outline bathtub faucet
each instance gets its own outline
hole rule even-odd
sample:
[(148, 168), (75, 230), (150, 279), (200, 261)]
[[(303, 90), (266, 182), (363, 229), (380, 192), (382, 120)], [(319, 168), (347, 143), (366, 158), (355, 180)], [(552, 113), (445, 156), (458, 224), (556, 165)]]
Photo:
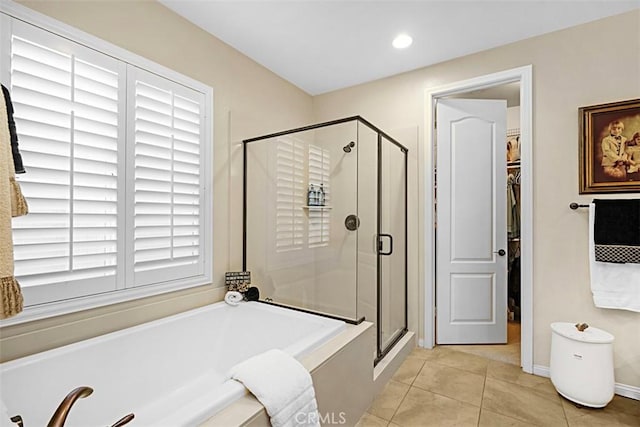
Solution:
[(93, 393), (93, 388), (82, 386), (71, 391), (63, 400), (60, 404), (50, 420), (47, 427), (63, 427), (69, 412), (76, 400), (87, 397)]
[(135, 415), (132, 413), (130, 413), (116, 422), (110, 427), (121, 427), (128, 423), (135, 418)]

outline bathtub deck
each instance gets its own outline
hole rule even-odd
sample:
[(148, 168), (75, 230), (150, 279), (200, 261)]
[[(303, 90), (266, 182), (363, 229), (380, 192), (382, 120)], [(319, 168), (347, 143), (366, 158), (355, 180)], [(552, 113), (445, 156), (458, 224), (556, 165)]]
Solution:
[[(364, 322), (359, 325), (348, 325), (344, 331), (331, 339), (311, 353), (303, 357), (301, 362), (305, 368), (311, 372), (316, 393), (320, 416), (338, 419), (343, 414), (345, 421), (344, 425), (355, 425), (371, 403), (374, 397), (373, 376), (373, 357), (371, 350), (375, 342), (375, 329), (371, 322)], [(264, 408), (254, 396), (247, 394), (199, 426), (202, 427), (241, 426), (258, 427), (270, 427), (269, 419)]]

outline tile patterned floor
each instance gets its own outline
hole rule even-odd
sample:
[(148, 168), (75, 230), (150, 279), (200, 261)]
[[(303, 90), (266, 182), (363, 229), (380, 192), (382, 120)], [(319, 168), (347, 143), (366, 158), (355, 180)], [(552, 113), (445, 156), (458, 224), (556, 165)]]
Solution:
[(513, 364), (520, 366), (521, 336), (521, 326), (519, 322), (507, 322), (507, 344), (489, 345), (443, 345), (442, 347), (473, 354), (491, 359)]
[(517, 426), (563, 426), (567, 427), (612, 426), (640, 426), (640, 401), (615, 396), (612, 402), (604, 409), (577, 408), (574, 404), (558, 395), (549, 379), (523, 373), (518, 366), (443, 347), (438, 347), (433, 350), (415, 349), (401, 366), (359, 422), (356, 427), (385, 427), (473, 426), (490, 427)]

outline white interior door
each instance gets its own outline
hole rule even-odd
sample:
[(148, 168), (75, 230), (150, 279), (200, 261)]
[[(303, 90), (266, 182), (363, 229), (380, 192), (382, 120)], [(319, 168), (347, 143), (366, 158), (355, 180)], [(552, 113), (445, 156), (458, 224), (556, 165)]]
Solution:
[(441, 344), (507, 343), (507, 276), (506, 183), (506, 100), (482, 100), (448, 99), (437, 101), (437, 155), (436, 304), (437, 308), (436, 327), (436, 343)]

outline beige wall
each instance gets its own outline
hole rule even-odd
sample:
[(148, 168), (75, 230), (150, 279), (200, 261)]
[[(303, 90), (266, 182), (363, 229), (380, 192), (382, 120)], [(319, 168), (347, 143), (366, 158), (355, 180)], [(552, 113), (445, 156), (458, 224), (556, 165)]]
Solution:
[[(534, 254), (533, 302), (534, 314), (534, 365), (549, 366), (550, 323), (556, 321), (585, 322), (614, 334), (615, 376), (618, 383), (640, 387), (640, 313), (594, 308), (590, 292), (587, 248), (588, 226), (587, 211), (571, 211), (567, 205), (573, 201), (587, 203), (592, 197), (578, 196), (578, 107), (640, 97), (640, 10), (490, 50), (370, 83), (315, 97), (314, 112), (316, 122), (358, 113), (393, 135), (393, 130), (414, 126), (420, 127), (420, 144), (424, 144), (424, 95), (426, 89), (457, 81), (531, 64), (533, 68)], [(412, 281), (410, 293), (420, 298), (410, 298), (410, 327), (422, 329), (422, 294), (416, 281)], [(415, 191), (409, 199), (418, 200), (419, 193)], [(415, 221), (409, 228), (416, 230)]]
[(312, 100), (309, 95), (280, 78), (224, 43), (154, 1), (108, 1), (22, 1), (21, 4), (202, 82), (214, 88), (214, 212), (213, 285), (193, 289), (27, 324), (5, 327), (0, 330), (0, 360), (7, 360), (179, 312), (219, 300), (223, 297), (224, 272), (241, 270), (242, 250), (242, 139), (292, 127), (310, 124), (312, 117)]

